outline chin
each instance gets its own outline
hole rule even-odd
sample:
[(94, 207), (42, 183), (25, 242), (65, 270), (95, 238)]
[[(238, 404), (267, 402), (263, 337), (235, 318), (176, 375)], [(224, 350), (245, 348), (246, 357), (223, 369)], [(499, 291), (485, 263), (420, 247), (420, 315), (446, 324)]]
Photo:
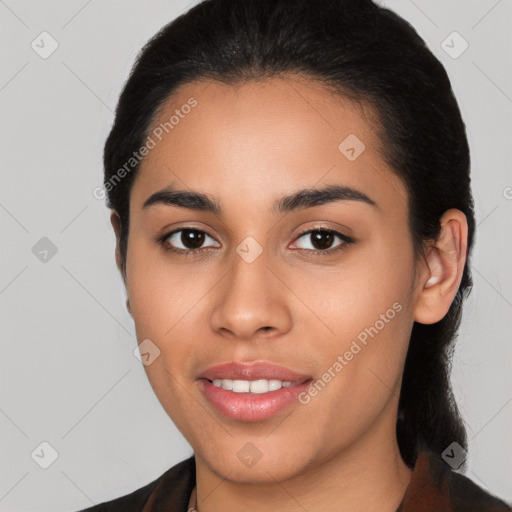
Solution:
[[(196, 456), (201, 457), (215, 474), (221, 478), (235, 483), (246, 484), (273, 484), (277, 481), (286, 481), (299, 475), (308, 466), (308, 461), (303, 453), (304, 460), (298, 460), (296, 456), (297, 449), (281, 445), (281, 450), (276, 450), (274, 446), (262, 446), (263, 440), (240, 442), (236, 439), (229, 442), (229, 447), (220, 447), (212, 449), (211, 445), (205, 450), (195, 451)], [(241, 444), (241, 448), (233, 450), (235, 444)]]

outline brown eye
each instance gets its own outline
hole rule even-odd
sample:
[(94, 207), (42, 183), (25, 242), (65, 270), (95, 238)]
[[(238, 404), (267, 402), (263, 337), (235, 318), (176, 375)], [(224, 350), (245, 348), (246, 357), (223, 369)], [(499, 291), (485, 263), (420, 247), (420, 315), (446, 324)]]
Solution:
[[(305, 240), (300, 244), (295, 243), (300, 246), (297, 248), (308, 250), (317, 253), (325, 253), (327, 254), (341, 249), (354, 242), (351, 238), (343, 234), (331, 229), (313, 229), (302, 233), (297, 239), (296, 241)], [(338, 238), (339, 242), (335, 243)]]
[[(183, 228), (166, 235), (162, 240), (165, 245), (170, 246), (171, 249), (179, 252), (198, 251), (204, 248), (203, 245), (209, 238), (215, 245), (217, 242), (205, 232), (201, 230), (189, 228)], [(215, 246), (219, 248), (219, 245)]]

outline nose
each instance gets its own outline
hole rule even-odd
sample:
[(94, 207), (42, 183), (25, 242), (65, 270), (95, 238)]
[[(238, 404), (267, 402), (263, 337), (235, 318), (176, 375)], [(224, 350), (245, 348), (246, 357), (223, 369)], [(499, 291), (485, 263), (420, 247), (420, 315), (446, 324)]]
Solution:
[(247, 263), (241, 259), (235, 263), (234, 267), (216, 288), (215, 304), (210, 319), (212, 329), (219, 334), (238, 340), (248, 340), (273, 337), (288, 332), (291, 328), (292, 320), (287, 301), (291, 294), (283, 284), (268, 267), (268, 263), (262, 254), (255, 262)]

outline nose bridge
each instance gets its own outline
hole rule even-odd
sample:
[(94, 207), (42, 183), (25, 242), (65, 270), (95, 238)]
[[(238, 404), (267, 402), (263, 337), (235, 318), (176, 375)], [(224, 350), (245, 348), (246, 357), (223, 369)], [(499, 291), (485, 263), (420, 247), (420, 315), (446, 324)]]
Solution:
[(286, 297), (282, 289), (282, 285), (268, 268), (270, 261), (269, 255), (262, 251), (255, 257), (255, 247), (250, 245), (253, 243), (249, 240), (239, 245), (233, 268), (222, 282), (211, 318), (212, 328), (216, 331), (229, 331), (237, 338), (249, 339), (260, 329), (279, 331), (283, 332), (290, 328), (291, 321), (290, 312), (285, 301)]

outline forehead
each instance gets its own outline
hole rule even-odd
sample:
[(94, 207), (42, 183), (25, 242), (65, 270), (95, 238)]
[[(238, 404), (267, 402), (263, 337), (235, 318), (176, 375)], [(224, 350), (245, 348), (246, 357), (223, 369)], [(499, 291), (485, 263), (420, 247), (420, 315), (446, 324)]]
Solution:
[(361, 189), (371, 197), (380, 197), (380, 202), (405, 206), (407, 194), (403, 185), (378, 153), (379, 140), (375, 131), (374, 112), (369, 108), (329, 91), (317, 81), (290, 76), (230, 85), (215, 81), (201, 81), (184, 84), (164, 103), (155, 116), (148, 134), (155, 144), (143, 160), (133, 187), (131, 203), (140, 208), (148, 195), (170, 185), (202, 191), (215, 196), (222, 203), (242, 197), (269, 204), (281, 195), (306, 187), (312, 187), (324, 183), (336, 183)]

